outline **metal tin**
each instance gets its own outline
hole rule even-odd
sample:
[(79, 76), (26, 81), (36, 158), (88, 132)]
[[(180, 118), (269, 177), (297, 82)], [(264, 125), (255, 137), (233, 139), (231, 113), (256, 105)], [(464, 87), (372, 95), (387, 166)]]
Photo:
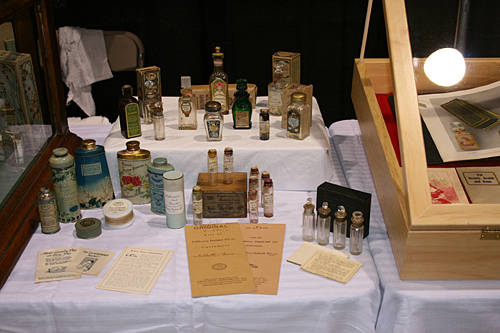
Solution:
[(71, 222), (75, 222), (81, 219), (82, 215), (79, 205), (77, 181), (75, 167), (74, 157), (68, 153), (68, 148), (61, 147), (53, 150), (53, 154), (50, 158), (49, 161), (57, 202), (59, 217), (60, 222), (66, 223)]
[(92, 139), (82, 141), (82, 146), (75, 150), (75, 161), (79, 200), (81, 209), (90, 209), (101, 208), (109, 201), (115, 198), (105, 154), (104, 147), (100, 145), (96, 145), (96, 141)]
[(57, 233), (60, 229), (60, 224), (58, 219), (57, 208), (56, 200), (55, 195), (48, 187), (42, 187), (39, 192), (37, 196), (38, 209), (40, 217), (41, 227), (42, 233), (46, 234), (50, 234)]
[(113, 229), (122, 229), (126, 228), (130, 226), (134, 223), (135, 219), (132, 202), (126, 199), (121, 198), (119, 199), (115, 199), (109, 202), (105, 205), (103, 209), (103, 213), (105, 217), (105, 223), (108, 228)]
[(140, 143), (137, 141), (129, 141), (126, 143), (127, 149), (118, 152), (117, 156), (119, 172), (121, 191), (121, 197), (129, 200), (134, 204), (145, 204), (150, 203), (150, 187), (147, 166), (151, 161), (151, 154), (149, 150), (140, 149)]
[(76, 233), (77, 237), (84, 239), (90, 239), (98, 237), (102, 233), (101, 226), (101, 221), (96, 218), (85, 218), (78, 221), (75, 225)]
[(174, 170), (174, 166), (168, 163), (167, 159), (163, 157), (159, 157), (154, 159), (152, 163), (149, 163), (147, 167), (149, 176), (150, 189), (151, 203), (151, 211), (157, 214), (165, 215), (165, 202), (164, 197), (163, 174), (166, 172)]
[(185, 208), (184, 185), (184, 177), (182, 172), (178, 171), (169, 171), (163, 175), (166, 216), (167, 226), (170, 228), (180, 228), (186, 226), (186, 213)]

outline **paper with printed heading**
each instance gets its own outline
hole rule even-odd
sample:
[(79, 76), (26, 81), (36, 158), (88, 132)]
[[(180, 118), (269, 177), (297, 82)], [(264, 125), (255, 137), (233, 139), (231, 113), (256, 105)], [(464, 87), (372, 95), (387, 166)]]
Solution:
[(309, 272), (329, 278), (340, 282), (347, 283), (362, 265), (362, 263), (330, 254), (320, 251), (316, 251), (310, 259), (304, 264), (300, 268)]
[(191, 225), (185, 227), (186, 242), (191, 286), (192, 297), (235, 294), (252, 292), (256, 290), (249, 264), (240, 228), (238, 223), (221, 223), (219, 224), (213, 224)]
[(96, 250), (84, 248), (73, 260), (68, 266), (67, 271), (89, 275), (98, 276), (115, 254), (114, 252), (100, 250)]
[(68, 248), (52, 249), (39, 251), (35, 276), (35, 283), (63, 280), (76, 279), (80, 279), (82, 274), (68, 271), (67, 269), (69, 265), (73, 260), (82, 250), (81, 246)]
[(119, 256), (96, 287), (98, 289), (102, 289), (123, 292), (142, 294), (148, 295), (158, 279), (175, 251), (171, 250), (157, 249), (138, 247), (126, 246)]

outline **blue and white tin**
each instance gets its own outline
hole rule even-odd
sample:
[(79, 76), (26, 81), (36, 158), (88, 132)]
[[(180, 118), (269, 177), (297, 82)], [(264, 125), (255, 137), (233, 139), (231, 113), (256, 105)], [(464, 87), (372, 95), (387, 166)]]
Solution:
[(82, 146), (75, 150), (75, 157), (76, 173), (78, 186), (79, 204), (81, 209), (91, 209), (102, 208), (108, 202), (114, 199), (115, 197), (111, 181), (107, 162), (105, 154), (104, 147), (96, 144), (94, 139), (83, 140)]
[(166, 214), (165, 209), (164, 191), (163, 178), (163, 173), (174, 170), (174, 166), (168, 163), (166, 158), (162, 157), (154, 159), (152, 163), (149, 163), (147, 167), (149, 176), (150, 187), (151, 205), (151, 211), (157, 214), (164, 215)]
[(170, 171), (163, 174), (164, 189), (164, 194), (166, 214), (166, 220), (168, 228), (180, 228), (186, 226), (186, 213), (185, 208), (184, 185), (184, 180), (183, 173), (179, 171)]

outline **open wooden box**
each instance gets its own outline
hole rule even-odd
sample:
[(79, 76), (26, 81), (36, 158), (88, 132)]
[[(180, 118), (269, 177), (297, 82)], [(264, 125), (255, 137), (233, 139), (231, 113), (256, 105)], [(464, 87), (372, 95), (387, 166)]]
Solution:
[[(419, 280), (500, 279), (500, 204), (470, 204), (436, 205), (431, 202), (426, 160), (417, 93), (441, 92), (476, 87), (500, 80), (500, 58), (476, 59), (466, 59), (466, 77), (457, 85), (444, 89), (430, 82), (423, 73), (422, 66), (413, 66), (426, 59), (413, 59), (410, 44), (404, 0), (384, 0), (384, 8), (390, 59), (368, 59), (355, 61), (352, 89), (352, 99), (361, 130), (364, 143), (400, 278), (404, 280)], [(401, 168), (398, 162), (376, 98), (377, 93), (394, 93), (401, 157)]]

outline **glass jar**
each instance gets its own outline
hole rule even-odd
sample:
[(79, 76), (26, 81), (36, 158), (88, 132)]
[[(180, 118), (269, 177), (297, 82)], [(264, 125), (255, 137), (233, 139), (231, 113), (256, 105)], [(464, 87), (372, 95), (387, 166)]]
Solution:
[(302, 140), (306, 138), (310, 135), (310, 125), (311, 121), (310, 119), (309, 110), (310, 106), (306, 102), (306, 95), (300, 92), (292, 93), (291, 99), (291, 103), (287, 106), (286, 123), (286, 137)]
[(258, 223), (259, 218), (258, 213), (258, 195), (256, 190), (251, 188), (248, 192), (249, 219), (250, 223)]
[(222, 132), (224, 121), (222, 116), (220, 112), (221, 110), (221, 106), (219, 102), (211, 101), (206, 103), (205, 107), (204, 124), (206, 133), (206, 137), (207, 141), (222, 141)]

